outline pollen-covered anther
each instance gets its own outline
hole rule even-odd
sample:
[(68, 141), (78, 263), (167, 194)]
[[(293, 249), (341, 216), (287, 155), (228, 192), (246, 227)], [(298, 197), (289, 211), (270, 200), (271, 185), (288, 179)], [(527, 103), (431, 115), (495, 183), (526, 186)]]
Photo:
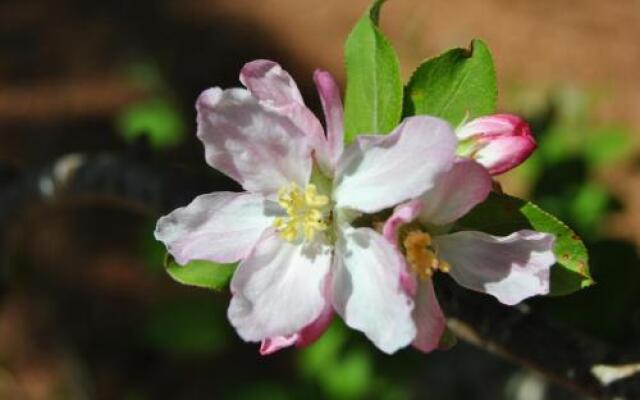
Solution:
[(450, 271), (450, 265), (445, 261), (439, 258), (436, 250), (432, 245), (431, 236), (427, 233), (418, 230), (414, 230), (407, 233), (404, 239), (403, 244), (405, 251), (407, 262), (420, 278), (425, 279), (432, 277), (436, 271), (440, 271), (446, 273)]
[(294, 182), (290, 186), (281, 188), (278, 194), (278, 203), (282, 208), (286, 212), (287, 216), (275, 218), (273, 225), (284, 239), (292, 242), (296, 240), (302, 235), (305, 241), (311, 241), (315, 238), (316, 232), (327, 230), (327, 225), (325, 221), (323, 212), (329, 204), (329, 199), (327, 196), (318, 194), (317, 188), (314, 184), (310, 184), (303, 190)]

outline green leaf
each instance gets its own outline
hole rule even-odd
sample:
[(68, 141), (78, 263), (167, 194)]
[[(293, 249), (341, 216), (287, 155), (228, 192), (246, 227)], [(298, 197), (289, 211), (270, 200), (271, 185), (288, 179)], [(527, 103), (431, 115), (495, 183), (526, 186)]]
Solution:
[(393, 48), (377, 27), (381, 7), (385, 0), (376, 0), (369, 11), (361, 18), (348, 36), (345, 46), (345, 57), (347, 81), (345, 99), (345, 141), (350, 143), (358, 134), (385, 134), (391, 131), (398, 123), (402, 114), (403, 89), (400, 75), (398, 58)]
[(190, 262), (183, 266), (179, 264), (168, 254), (165, 260), (165, 268), (169, 275), (177, 282), (187, 285), (216, 290), (221, 290), (228, 284), (237, 266), (237, 263), (225, 264), (202, 260), (195, 260)]
[(551, 295), (558, 295), (568, 294), (589, 286), (594, 283), (589, 271), (587, 251), (581, 239), (568, 227), (555, 217), (541, 209), (536, 205), (530, 202), (502, 194), (492, 193), (487, 200), (476, 207), (468, 214), (456, 223), (454, 230), (476, 230), (495, 235), (507, 235), (521, 229), (529, 229), (554, 234), (556, 238), (554, 253), (557, 261), (551, 271)]
[(468, 118), (470, 119), (495, 112), (497, 97), (496, 75), (491, 53), (483, 41), (477, 39), (472, 41), (470, 49), (459, 48), (450, 50), (435, 58), (428, 60), (418, 67), (407, 84), (405, 102), (405, 115), (421, 115), (426, 114), (440, 117), (447, 120), (455, 127)]

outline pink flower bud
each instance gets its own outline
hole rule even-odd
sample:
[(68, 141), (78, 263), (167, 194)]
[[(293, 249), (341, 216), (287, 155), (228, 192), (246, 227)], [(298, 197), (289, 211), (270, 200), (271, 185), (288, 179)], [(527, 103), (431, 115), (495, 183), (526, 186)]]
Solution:
[(496, 114), (491, 116), (481, 117), (473, 120), (458, 128), (456, 132), (459, 139), (458, 151), (459, 155), (472, 158), (481, 164), (493, 175), (501, 174), (517, 166), (526, 160), (537, 146), (528, 124), (518, 116), (510, 114)]

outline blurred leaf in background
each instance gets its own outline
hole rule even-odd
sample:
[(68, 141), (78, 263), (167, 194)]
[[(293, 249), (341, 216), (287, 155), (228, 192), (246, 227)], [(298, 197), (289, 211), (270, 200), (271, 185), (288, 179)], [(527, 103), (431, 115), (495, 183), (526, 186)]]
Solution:
[(307, 379), (317, 382), (329, 398), (344, 399), (353, 399), (362, 398), (370, 393), (370, 383), (373, 377), (373, 361), (368, 353), (361, 348), (352, 348), (346, 346), (349, 338), (349, 334), (346, 327), (338, 322), (334, 322), (329, 329), (315, 344), (299, 353), (298, 362), (301, 374)]
[(152, 146), (159, 149), (175, 146), (181, 142), (186, 137), (186, 126), (182, 116), (175, 106), (169, 99), (163, 98), (156, 98), (134, 103), (129, 106), (118, 116), (117, 123), (118, 130), (124, 139), (128, 142), (133, 142), (141, 135), (147, 135)]
[[(384, 369), (378, 370), (381, 365), (376, 357), (377, 351), (370, 346), (362, 337), (357, 336), (340, 321), (335, 320), (330, 328), (316, 343), (300, 351), (297, 355), (297, 362), (300, 374), (308, 381), (319, 385), (325, 398), (334, 399), (360, 399), (365, 398), (388, 399), (406, 399), (410, 397), (408, 390), (404, 382), (390, 379), (389, 374)], [(403, 363), (402, 370), (412, 368), (412, 364)]]
[(116, 127), (121, 136), (128, 142), (133, 142), (141, 135), (147, 135), (150, 143), (154, 148), (161, 149), (176, 146), (186, 138), (186, 129), (185, 119), (175, 102), (171, 100), (171, 95), (159, 69), (152, 60), (141, 60), (130, 63), (124, 71), (125, 75), (134, 87), (138, 87), (148, 93), (148, 97), (130, 104), (124, 108), (116, 118)]

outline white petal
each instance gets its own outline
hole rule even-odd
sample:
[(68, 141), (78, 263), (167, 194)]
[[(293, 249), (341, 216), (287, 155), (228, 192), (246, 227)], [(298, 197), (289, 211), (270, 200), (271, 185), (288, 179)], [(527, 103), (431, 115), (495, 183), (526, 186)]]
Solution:
[(319, 339), (330, 326), (333, 319), (334, 312), (331, 302), (331, 278), (329, 275), (325, 278), (324, 288), (325, 305), (320, 315), (310, 324), (305, 327), (300, 331), (290, 336), (281, 336), (273, 338), (265, 339), (261, 342), (260, 353), (263, 355), (271, 354), (283, 348), (294, 345), (299, 348), (307, 346), (312, 344)]
[(328, 144), (320, 121), (305, 104), (295, 82), (288, 72), (275, 62), (267, 60), (254, 60), (243, 67), (240, 76), (240, 80), (249, 90), (254, 97), (258, 99), (265, 108), (289, 118), (307, 137), (315, 151), (315, 157), (325, 173), (332, 174), (333, 170), (333, 165), (330, 159)]
[(276, 105), (284, 105), (293, 102), (304, 104), (302, 97), (295, 82), (288, 72), (282, 69), (280, 65), (272, 61), (259, 59), (246, 63), (243, 67), (240, 73), (240, 81), (252, 92), (253, 96), (260, 100), (268, 101)]
[(449, 171), (441, 175), (436, 184), (421, 197), (423, 208), (418, 218), (421, 222), (437, 225), (445, 225), (453, 222), (463, 216), (479, 203), (485, 200), (492, 188), (492, 181), (490, 175), (482, 165), (470, 159), (458, 159)]
[(235, 262), (245, 257), (251, 250), (264, 230), (271, 225), (273, 218), (269, 213), (270, 202), (259, 195), (247, 193), (217, 192), (196, 197), (189, 205), (175, 210), (169, 214), (159, 218), (155, 232), (156, 239), (164, 243), (169, 251), (178, 263), (183, 265), (192, 260), (208, 260), (223, 263)]
[(466, 231), (436, 237), (435, 241), (440, 252), (440, 256), (450, 264), (451, 268), (450, 274), (459, 284), (470, 289), (491, 294), (504, 304), (513, 305), (529, 297), (549, 293), (549, 284), (550, 268), (555, 262), (553, 251), (555, 237), (550, 234), (526, 230), (522, 230), (505, 237), (499, 237), (480, 232)]
[(336, 250), (336, 268), (334, 272), (333, 291), (333, 301), (336, 311), (341, 315), (348, 326), (361, 331), (380, 349), (387, 353), (392, 353), (412, 342), (416, 334), (416, 329), (412, 319), (413, 301), (404, 291), (400, 282), (401, 270), (404, 266), (401, 256), (381, 235), (369, 228), (361, 228), (347, 230), (339, 241)]
[(202, 93), (196, 104), (198, 115), (198, 137), (204, 144), (207, 163), (239, 182), (246, 191), (257, 192), (269, 196), (274, 195), (281, 188), (294, 182), (304, 187), (308, 181), (312, 167), (311, 146), (305, 133), (286, 116), (269, 109), (263, 105), (245, 89), (231, 89), (223, 91), (217, 87)]
[(395, 205), (420, 195), (432, 186), (439, 175), (450, 168), (453, 161), (457, 143), (457, 139), (451, 127), (446, 121), (434, 117), (421, 116), (407, 118), (388, 136), (360, 136), (346, 149), (338, 162), (337, 179), (334, 191), (334, 198), (338, 207), (347, 207), (366, 212), (375, 212)]
[(240, 336), (247, 341), (259, 341), (276, 337), (293, 335), (317, 319), (321, 314), (325, 305), (325, 298), (323, 294), (324, 282), (330, 269), (331, 253), (329, 246), (317, 242), (314, 247), (298, 245), (285, 241), (272, 229), (268, 229), (254, 248), (252, 252), (240, 265), (231, 282), (231, 289), (233, 296), (228, 312), (228, 317)]

